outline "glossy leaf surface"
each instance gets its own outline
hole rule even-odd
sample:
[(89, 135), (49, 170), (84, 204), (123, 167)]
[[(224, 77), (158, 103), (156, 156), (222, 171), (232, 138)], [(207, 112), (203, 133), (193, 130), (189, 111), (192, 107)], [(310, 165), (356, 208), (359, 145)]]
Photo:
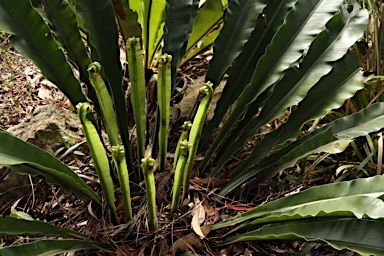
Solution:
[(381, 232), (384, 227), (384, 220), (359, 220), (351, 218), (343, 218), (341, 219), (318, 219), (295, 222), (291, 222), (265, 226), (258, 230), (239, 235), (225, 241), (224, 244), (246, 241), (261, 240), (295, 240), (318, 241), (325, 242), (337, 249), (349, 249), (364, 255), (382, 255), (384, 252), (384, 241)]
[(79, 250), (88, 249), (98, 249), (101, 247), (106, 247), (105, 244), (98, 242), (90, 242), (82, 240), (42, 240), (24, 244), (15, 246), (4, 247), (0, 248), (0, 254), (3, 256), (15, 256), (26, 255), (25, 252), (28, 252), (27, 256), (44, 256), (57, 255), (63, 253), (70, 252), (74, 252)]
[(62, 228), (54, 226), (46, 222), (34, 220), (28, 220), (20, 219), (12, 217), (0, 217), (0, 236), (56, 236), (72, 238), (81, 238), (79, 237), (88, 238), (85, 234), (80, 233), (67, 228)]
[(214, 229), (245, 223), (243, 226), (247, 226), (262, 223), (269, 223), (279, 221), (324, 216), (354, 216), (360, 219), (364, 217), (369, 217), (375, 219), (384, 217), (382, 205), (380, 197), (384, 194), (384, 189), (382, 185), (384, 178), (383, 176), (376, 176), (371, 178), (361, 178), (356, 180), (330, 184), (310, 188), (306, 190), (268, 203), (257, 207), (238, 216), (214, 225)]
[(7, 132), (0, 129), (0, 137), (2, 142), (0, 145), (0, 165), (7, 166), (11, 168), (14, 171), (22, 174), (39, 175), (43, 176), (48, 183), (59, 185), (64, 190), (74, 194), (82, 200), (93, 200), (99, 204), (101, 204), (101, 200), (93, 190), (85, 184), (85, 182), (74, 172), (70, 168), (48, 153), (36, 147), (21, 140)]

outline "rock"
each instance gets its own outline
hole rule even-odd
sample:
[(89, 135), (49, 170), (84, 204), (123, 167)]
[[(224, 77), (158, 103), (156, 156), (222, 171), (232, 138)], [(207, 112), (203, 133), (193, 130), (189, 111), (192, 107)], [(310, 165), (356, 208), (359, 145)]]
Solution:
[(52, 154), (59, 148), (64, 146), (66, 138), (76, 144), (82, 141), (83, 139), (81, 122), (76, 114), (56, 106), (44, 106), (37, 108), (32, 116), (24, 120), (19, 124), (8, 129), (7, 131), (11, 133), (25, 141), (30, 143)]
[[(77, 115), (69, 111), (56, 106), (43, 106), (36, 109), (35, 113), (30, 117), (24, 120), (19, 124), (8, 129), (7, 131), (24, 140), (52, 154), (57, 150), (65, 145), (65, 138), (75, 144), (84, 140), (81, 123)], [(30, 181), (27, 175), (21, 175), (10, 172), (8, 168), (0, 167), (0, 206), (5, 205), (23, 195), (29, 194), (31, 191)]]

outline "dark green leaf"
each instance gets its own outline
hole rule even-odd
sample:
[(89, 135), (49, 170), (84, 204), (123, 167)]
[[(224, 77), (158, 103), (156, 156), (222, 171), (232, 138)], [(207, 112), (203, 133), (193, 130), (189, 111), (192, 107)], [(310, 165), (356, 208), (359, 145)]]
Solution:
[[(250, 118), (244, 118), (245, 122), (238, 126), (243, 129), (235, 134), (236, 138), (231, 137), (227, 138), (232, 144), (225, 153), (221, 154), (217, 164), (217, 169), (220, 169), (225, 163), (230, 155), (232, 155), (242, 147), (247, 138), (254, 135), (257, 130), (274, 119), (284, 114), (286, 108), (297, 103), (306, 97), (307, 92), (325, 75), (331, 71), (333, 67), (332, 63), (342, 57), (348, 49), (364, 32), (368, 18), (368, 14), (366, 10), (359, 11), (349, 15), (346, 9), (342, 8), (341, 12), (333, 18), (327, 24), (327, 28), (320, 34), (316, 38), (311, 45), (310, 49), (298, 68), (294, 67), (288, 70), (283, 78), (278, 81), (274, 87), (272, 95), (267, 99), (263, 108), (258, 116), (250, 121)], [(351, 97), (355, 92), (362, 87), (360, 81), (354, 80), (354, 91), (348, 93), (340, 92), (342, 96), (347, 96)], [(320, 99), (320, 103), (326, 96), (333, 97), (324, 90), (320, 90), (312, 99)], [(340, 82), (339, 85), (346, 83), (349, 77), (356, 69), (356, 64), (350, 73), (345, 73)], [(252, 117), (257, 110), (249, 109), (248, 117)], [(294, 123), (298, 126), (292, 129), (297, 132), (303, 124)], [(337, 101), (336, 107), (341, 105), (346, 98)], [(334, 73), (335, 78), (340, 78), (339, 73)], [(267, 153), (267, 148), (260, 153), (262, 154)], [(323, 107), (322, 104), (317, 104), (317, 108)], [(334, 82), (332, 77), (327, 82)], [(322, 112), (328, 112), (331, 109), (326, 109)], [(332, 84), (328, 84), (328, 88), (332, 88)], [(270, 148), (277, 144), (269, 144)], [(259, 150), (254, 154), (260, 154)], [(285, 129), (285, 125), (280, 128)], [(337, 88), (337, 84), (333, 85)]]
[[(281, 77), (290, 66), (301, 58), (303, 54), (308, 48), (315, 37), (319, 33), (324, 29), (327, 22), (339, 10), (342, 0), (329, 1), (323, 0), (300, 0), (295, 3), (294, 7), (287, 15), (284, 22), (273, 37), (272, 41), (264, 50), (264, 54), (258, 61), (250, 83), (245, 88), (238, 100), (235, 108), (216, 137), (204, 161), (200, 166), (200, 170), (204, 170), (213, 153), (224, 143), (231, 129), (237, 126), (237, 121), (243, 118), (244, 112), (251, 111), (250, 116), (256, 115), (258, 108), (249, 107), (257, 98), (261, 94)], [(222, 166), (218, 166), (215, 170), (220, 170)], [(208, 132), (215, 128), (209, 127)], [(211, 126), (216, 126), (216, 121)], [(248, 118), (243, 121), (249, 121)], [(217, 155), (221, 157), (222, 153)]]
[(265, 204), (257, 207), (240, 215), (214, 225), (213, 229), (217, 229), (234, 225), (248, 221), (244, 226), (262, 223), (320, 216), (351, 216), (348, 211), (358, 218), (368, 217), (375, 218), (380, 218), (384, 217), (381, 197), (384, 193), (384, 188), (382, 185), (384, 181), (384, 176), (376, 176), (369, 178), (362, 178), (355, 180), (318, 186), (306, 190)]
[(45, 77), (56, 85), (69, 99), (74, 106), (80, 102), (87, 101), (81, 90), (80, 84), (75, 77), (62, 51), (56, 41), (53, 39), (48, 27), (36, 11), (31, 6), (28, 0), (13, 0), (15, 1), (0, 0), (0, 29), (12, 35), (10, 40), (14, 47), (22, 54), (33, 61)]
[(81, 80), (88, 85), (90, 85), (87, 69), (88, 65), (91, 63), (79, 32), (76, 16), (65, 0), (32, 0), (31, 3), (41, 16), (45, 18), (49, 22), (50, 28), (54, 33), (55, 38), (62, 47), (66, 50), (68, 57), (72, 62), (75, 65), (79, 68)]
[(260, 182), (272, 177), (280, 170), (288, 167), (292, 165), (299, 159), (316, 152), (320, 152), (330, 147), (337, 149), (338, 146), (342, 148), (344, 142), (356, 137), (368, 135), (368, 133), (378, 131), (382, 128), (384, 117), (384, 103), (376, 103), (361, 111), (352, 115), (339, 119), (320, 128), (293, 142), (279, 151), (269, 156), (256, 165), (252, 165), (245, 170), (237, 174), (225, 188), (219, 194), (224, 195), (257, 174), (257, 181)]
[(214, 54), (207, 71), (206, 80), (212, 82), (215, 89), (219, 84), (220, 80), (233, 61), (240, 53), (243, 49), (244, 45), (248, 40), (255, 27), (256, 21), (259, 14), (264, 8), (268, 1), (266, 0), (245, 0), (247, 1), (232, 0), (229, 4), (224, 20), (224, 25), (217, 39), (213, 45), (213, 50)]
[(0, 236), (56, 236), (72, 238), (87, 238), (87, 235), (74, 231), (70, 229), (57, 227), (50, 224), (46, 222), (34, 220), (28, 220), (20, 219), (12, 217), (0, 217)]
[(4, 247), (0, 247), (0, 255), (5, 256), (47, 256), (56, 255), (67, 252), (74, 252), (79, 250), (88, 249), (99, 249), (103, 247), (109, 247), (106, 244), (98, 242), (92, 242), (81, 240), (77, 240), (42, 240), (20, 245), (14, 246)]
[[(347, 98), (353, 96), (356, 92), (364, 87), (362, 81), (363, 77), (361, 72), (358, 72), (357, 65), (354, 58), (354, 54), (351, 52), (341, 61), (336, 63), (333, 70), (319, 81), (310, 91), (295, 111), (293, 111), (287, 122), (276, 130), (267, 135), (256, 147), (249, 158), (239, 167), (245, 169), (252, 163), (258, 162), (267, 151), (274, 146), (282, 143), (289, 139), (297, 136), (301, 129), (302, 125), (308, 121), (324, 117), (328, 112), (341, 106)], [(239, 136), (237, 145), (243, 144), (246, 141)], [(252, 119), (250, 125), (255, 124)], [(322, 95), (321, 99), (318, 95)]]
[(163, 55), (165, 53), (172, 55), (171, 71), (172, 77), (172, 81), (174, 81), (176, 77), (176, 70), (184, 55), (186, 50), (188, 40), (192, 30), (193, 24), (195, 20), (199, 1), (195, 0), (167, 0), (167, 8), (165, 14), (164, 41)]
[[(216, 107), (214, 116), (207, 126), (202, 136), (202, 142), (201, 147), (204, 148), (207, 144), (215, 128), (219, 125), (229, 106), (231, 106), (241, 94), (245, 87), (250, 82), (256, 66), (260, 58), (264, 55), (266, 47), (269, 45), (273, 37), (282, 24), (288, 12), (293, 6), (296, 0), (283, 1), (279, 0), (271, 0), (263, 11), (263, 15), (258, 16), (255, 27), (248, 41), (245, 45), (239, 56), (234, 62), (232, 67), (226, 84)], [(207, 156), (201, 164), (201, 166), (205, 166), (210, 157), (216, 148), (216, 144), (220, 142), (218, 138), (215, 143), (211, 146), (209, 152), (205, 155)]]
[(88, 77), (87, 68), (90, 63), (89, 57), (87, 53), (80, 34), (79, 27), (76, 16), (66, 1), (60, 0), (31, 0), (32, 6), (38, 11), (41, 16), (49, 22), (50, 28), (53, 32), (56, 40), (67, 53), (67, 55), (72, 64), (78, 68), (80, 76), (80, 80), (86, 84), (88, 89), (88, 97), (94, 102), (97, 112), (99, 108), (94, 89), (91, 85)]
[(83, 180), (67, 166), (62, 163), (57, 159), (48, 153), (34, 146), (23, 141), (3, 130), (0, 130), (0, 138), (1, 142), (0, 147), (0, 165), (9, 166), (13, 171), (24, 174), (37, 175), (43, 176), (47, 182), (61, 186), (63, 190), (74, 194), (84, 200), (93, 200), (99, 204), (101, 204), (101, 200), (91, 188), (87, 186)]
[(229, 239), (225, 240), (223, 244), (259, 240), (286, 240), (288, 239), (312, 241), (321, 241), (329, 244), (338, 250), (345, 249), (349, 249), (365, 255), (384, 255), (384, 237), (381, 235), (384, 228), (384, 220), (359, 220), (351, 218), (345, 218), (343, 219), (313, 219), (302, 221), (291, 222), (265, 226), (256, 231), (241, 234)]

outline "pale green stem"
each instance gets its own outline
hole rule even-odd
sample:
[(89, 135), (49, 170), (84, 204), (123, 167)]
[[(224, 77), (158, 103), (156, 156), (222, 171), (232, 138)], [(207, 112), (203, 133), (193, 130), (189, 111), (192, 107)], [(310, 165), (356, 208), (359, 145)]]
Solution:
[(116, 167), (118, 172), (121, 189), (122, 196), (125, 213), (127, 220), (131, 220), (132, 218), (132, 214), (131, 199), (130, 194), (129, 175), (126, 163), (124, 146), (120, 145), (116, 146), (112, 146), (112, 156)]
[(212, 83), (207, 82), (200, 88), (200, 92), (205, 94), (205, 96), (202, 100), (200, 104), (192, 125), (191, 130), (189, 134), (188, 147), (188, 154), (189, 154), (185, 168), (183, 179), (183, 193), (182, 197), (184, 198), (188, 195), (190, 177), (191, 171), (193, 167), (195, 157), (198, 147), (198, 145), (203, 126), (208, 112), (209, 105), (213, 95)]
[(136, 38), (129, 38), (126, 43), (128, 64), (129, 71), (129, 75), (131, 86), (131, 99), (133, 110), (136, 126), (138, 159), (144, 158), (145, 152), (145, 143), (146, 139), (145, 135), (146, 127), (146, 112), (145, 99), (146, 95), (145, 80), (143, 61), (140, 43), (140, 39)]
[(119, 145), (118, 136), (118, 128), (117, 124), (116, 115), (113, 108), (113, 104), (110, 95), (102, 78), (100, 74), (101, 69), (101, 65), (96, 62), (93, 63), (88, 66), (89, 77), (92, 85), (95, 90), (97, 98), (105, 123), (106, 129), (111, 145), (114, 146)]
[(171, 214), (177, 213), (176, 212), (179, 205), (180, 197), (181, 186), (183, 181), (183, 174), (186, 162), (187, 156), (187, 140), (182, 140), (184, 141), (180, 141), (178, 145), (180, 154), (177, 163), (176, 168), (174, 174), (174, 181), (172, 189), (172, 197)]
[(157, 228), (157, 217), (156, 196), (156, 191), (154, 173), (153, 167), (154, 169), (155, 160), (150, 156), (147, 157), (142, 159), (141, 162), (142, 162), (141, 166), (144, 176), (145, 184), (146, 188), (147, 200), (148, 222), (149, 230), (156, 230)]
[(110, 168), (107, 153), (101, 140), (96, 128), (91, 121), (86, 118), (87, 114), (91, 112), (91, 107), (89, 103), (79, 103), (76, 107), (81, 121), (90, 151), (93, 159), (97, 174), (98, 175), (103, 192), (106, 202), (106, 203), (110, 210), (112, 222), (118, 225), (118, 221), (114, 201), (114, 189), (112, 179), (110, 173)]
[(188, 154), (189, 152), (188, 156), (183, 174), (183, 190), (182, 197), (183, 199), (187, 198), (187, 195), (189, 190), (189, 186), (191, 171), (193, 166), (195, 155), (197, 150), (194, 151), (195, 154), (191, 154), (193, 153), (193, 143), (188, 142), (187, 144)]
[(158, 100), (160, 117), (159, 138), (159, 171), (165, 171), (166, 167), (167, 158), (166, 157), (167, 151), (168, 135), (170, 112), (170, 108), (171, 86), (171, 66), (172, 56), (165, 54), (159, 58), (158, 73), (158, 90), (157, 88), (158, 96)]

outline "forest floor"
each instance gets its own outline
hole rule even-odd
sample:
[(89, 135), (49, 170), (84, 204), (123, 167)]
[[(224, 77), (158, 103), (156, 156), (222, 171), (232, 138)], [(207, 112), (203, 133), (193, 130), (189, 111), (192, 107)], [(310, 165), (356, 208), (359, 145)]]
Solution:
[[(44, 220), (58, 226), (72, 228), (93, 235), (101, 233), (103, 229), (108, 229), (109, 235), (105, 238), (115, 242), (118, 249), (117, 255), (149, 255), (157, 250), (154, 255), (174, 255), (175, 250), (175, 242), (178, 238), (187, 236), (192, 233), (190, 226), (191, 218), (188, 214), (189, 210), (185, 209), (185, 217), (184, 226), (174, 226), (165, 218), (161, 217), (160, 220), (166, 228), (162, 228), (154, 237), (140, 230), (137, 239), (129, 245), (123, 245), (119, 242), (129, 237), (128, 232), (123, 232), (126, 237), (111, 234), (127, 227), (117, 227), (110, 229), (107, 223), (97, 221), (91, 207), (77, 200), (72, 196), (37, 179), (32, 179), (30, 185), (32, 189), (31, 194), (21, 194), (5, 205), (0, 205), (0, 215), (5, 216), (13, 210), (23, 211), (36, 219)], [(37, 107), (47, 105), (54, 105), (72, 111), (74, 111), (67, 99), (55, 86), (45, 79), (34, 65), (11, 47), (7, 40), (7, 35), (0, 33), (0, 128), (7, 129), (18, 124), (23, 120), (32, 116)], [(191, 184), (192, 192), (195, 196), (191, 201), (202, 200), (207, 217), (211, 223), (223, 218), (236, 215), (256, 206), (313, 186), (329, 183), (335, 179), (333, 170), (308, 175), (305, 179), (298, 183), (299, 171), (298, 167), (280, 173), (277, 177), (251, 191), (243, 191), (242, 201), (234, 201), (230, 195), (225, 203), (215, 200), (215, 189), (211, 188), (201, 180), (196, 172)], [(289, 241), (282, 242), (278, 241), (242, 243), (222, 248), (210, 248), (210, 242), (214, 242), (223, 234), (219, 232), (214, 232), (207, 237), (209, 238), (199, 242), (192, 248), (177, 248), (194, 253), (186, 255), (356, 255), (349, 251), (336, 251), (330, 246), (318, 243)], [(179, 71), (178, 78), (179, 88), (185, 88), (192, 81), (196, 80), (200, 75), (205, 73), (209, 53), (198, 57), (183, 66)], [(85, 168), (90, 160), (89, 154), (84, 156), (77, 156), (77, 160), (83, 164), (77, 170), (89, 179), (96, 179), (95, 174), (90, 168)], [(133, 202), (139, 214), (142, 209), (142, 195), (138, 192)], [(144, 220), (142, 215), (138, 214), (136, 229), (141, 229), (140, 224)], [(162, 207), (168, 203), (160, 198), (163, 202), (159, 214), (164, 215), (167, 210)], [(160, 194), (166, 194), (170, 192), (169, 187), (165, 184)], [(18, 243), (28, 241), (24, 238), (18, 237), (11, 242)], [(175, 95), (173, 104), (179, 103), (182, 97)], [(239, 163), (234, 159), (229, 165), (229, 169)], [(159, 179), (164, 179), (168, 184), (169, 178), (158, 177), (157, 182), (161, 183)], [(179, 120), (172, 120), (175, 124), (184, 120), (181, 116)], [(8, 192), (0, 190), (0, 196)], [(79, 252), (75, 255), (87, 255)]]

